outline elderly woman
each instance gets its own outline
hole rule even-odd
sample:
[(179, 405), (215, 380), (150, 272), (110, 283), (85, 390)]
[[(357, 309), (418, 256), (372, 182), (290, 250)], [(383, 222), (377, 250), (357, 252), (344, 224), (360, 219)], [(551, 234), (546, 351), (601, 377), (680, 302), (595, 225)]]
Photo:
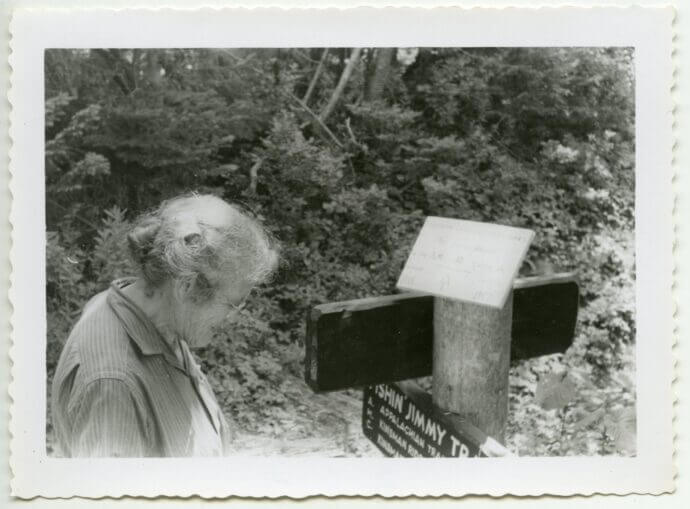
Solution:
[(213, 337), (213, 329), (241, 306), (253, 287), (266, 279), (276, 266), (277, 252), (261, 224), (215, 196), (188, 195), (164, 202), (157, 210), (140, 218), (128, 237), (130, 251), (140, 270), (140, 277), (117, 280), (104, 292), (90, 300), (65, 344), (54, 378), (52, 396), (53, 420), (62, 453), (66, 456), (136, 457), (157, 456), (213, 456), (228, 453), (230, 431), (210, 386), (190, 352), (190, 348), (205, 346)]

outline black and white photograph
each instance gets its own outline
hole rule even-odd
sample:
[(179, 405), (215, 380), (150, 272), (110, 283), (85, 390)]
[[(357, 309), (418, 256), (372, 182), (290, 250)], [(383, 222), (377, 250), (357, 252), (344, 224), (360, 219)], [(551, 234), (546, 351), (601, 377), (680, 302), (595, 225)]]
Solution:
[[(486, 454), (477, 438), (458, 424), (436, 420), (433, 410), (450, 411), (515, 455), (632, 455), (636, 454), (634, 259), (634, 50), (630, 48), (355, 48), (199, 49), (53, 49), (45, 52), (45, 129), (49, 415), (46, 448), (56, 456), (178, 456), (226, 454), (356, 456), (452, 456)], [(413, 248), (423, 251), (416, 261), (417, 282), (408, 289), (430, 292), (412, 299), (395, 287)], [(402, 381), (434, 396), (427, 408), (395, 383)], [(511, 242), (497, 225), (530, 230), (534, 239)], [(489, 301), (494, 286), (511, 297)], [(419, 236), (423, 226), (439, 233)]]
[[(672, 486), (671, 380), (670, 206), (665, 116), (666, 60), (652, 58), (667, 46), (646, 44), (644, 26), (662, 26), (668, 11), (626, 12), (628, 23), (598, 37), (528, 35), (528, 19), (547, 25), (553, 14), (510, 12), (523, 43), (482, 35), (480, 26), (509, 25), (496, 11), (425, 12), (448, 42), (433, 31), (402, 37), (376, 38), (356, 23), (375, 23), (355, 9), (349, 22), (333, 13), (224, 12), (216, 19), (208, 12), (90, 12), (19, 16), (17, 45), (38, 72), (15, 77), (15, 115), (30, 119), (16, 131), (14, 164), (30, 173), (14, 172), (15, 282), (14, 306), (13, 463), (19, 493), (55, 496), (187, 495), (228, 496), (543, 494), (662, 492)], [(296, 37), (289, 19), (314, 27), (320, 18), (335, 30), (329, 37)], [(572, 11), (574, 25), (601, 26), (614, 11)], [(390, 16), (391, 29), (403, 34), (414, 18), (411, 11)], [(151, 25), (151, 33), (117, 31), (129, 23)], [(358, 25), (362, 37), (347, 39), (339, 30)], [(57, 28), (68, 19), (78, 35), (60, 35)], [(88, 27), (100, 19), (104, 34), (93, 34)], [(179, 27), (205, 27), (202, 38)], [(455, 38), (457, 22), (472, 28)], [(34, 485), (31, 467), (46, 480)]]

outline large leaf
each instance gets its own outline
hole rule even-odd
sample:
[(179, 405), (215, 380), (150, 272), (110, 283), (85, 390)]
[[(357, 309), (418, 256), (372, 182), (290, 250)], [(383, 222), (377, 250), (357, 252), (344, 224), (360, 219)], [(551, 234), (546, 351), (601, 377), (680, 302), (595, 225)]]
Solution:
[(604, 419), (606, 433), (611, 439), (619, 450), (634, 453), (636, 449), (636, 411), (634, 407), (630, 407), (620, 410), (614, 411)]
[(543, 408), (547, 410), (560, 409), (564, 407), (573, 400), (576, 394), (576, 387), (574, 383), (567, 374), (556, 374), (552, 373), (544, 376), (537, 385), (535, 396), (535, 402)]
[(574, 423), (573, 428), (576, 430), (583, 430), (595, 423), (599, 421), (604, 415), (604, 407), (602, 406), (590, 412), (587, 412), (581, 419)]

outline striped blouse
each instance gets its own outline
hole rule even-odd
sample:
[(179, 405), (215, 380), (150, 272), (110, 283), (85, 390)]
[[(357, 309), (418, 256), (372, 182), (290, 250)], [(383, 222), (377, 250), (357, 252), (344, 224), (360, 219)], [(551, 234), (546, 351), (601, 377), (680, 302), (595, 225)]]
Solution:
[(87, 305), (64, 346), (53, 381), (52, 396), (53, 422), (58, 440), (58, 453), (68, 457), (144, 457), (216, 456), (229, 453), (231, 432), (209, 384), (184, 341), (180, 342), (181, 356), (176, 355), (141, 309), (121, 291), (132, 279), (114, 281), (110, 289), (93, 298)]

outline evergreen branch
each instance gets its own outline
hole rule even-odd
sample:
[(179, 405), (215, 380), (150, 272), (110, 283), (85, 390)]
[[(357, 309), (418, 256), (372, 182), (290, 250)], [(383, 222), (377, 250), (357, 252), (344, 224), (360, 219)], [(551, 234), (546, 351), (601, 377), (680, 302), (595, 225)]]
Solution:
[[(74, 214), (73, 217), (78, 220), (83, 224), (87, 226), (95, 231), (99, 231), (99, 227), (93, 223), (77, 214)], [(46, 201), (70, 214), (71, 210), (56, 202), (55, 200), (48, 198)]]
[[(305, 112), (311, 116), (314, 121), (340, 149), (344, 146), (335, 135), (325, 124), (322, 118), (311, 109), (307, 105), (304, 101), (292, 93), (288, 91), (278, 88), (278, 94), (279, 93), (295, 101)], [(258, 75), (265, 76), (265, 74), (262, 70), (250, 65), (246, 67)], [(241, 61), (239, 58), (226, 50), (222, 50), (225, 52), (236, 61)]]

